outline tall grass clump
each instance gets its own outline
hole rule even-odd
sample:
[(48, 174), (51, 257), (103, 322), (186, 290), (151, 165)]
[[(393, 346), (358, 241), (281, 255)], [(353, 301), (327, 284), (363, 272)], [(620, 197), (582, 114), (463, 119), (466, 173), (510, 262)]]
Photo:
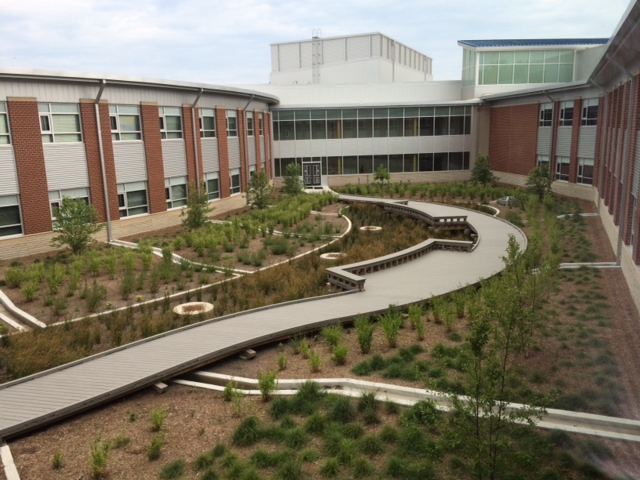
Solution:
[(104, 478), (107, 474), (107, 464), (109, 449), (109, 442), (101, 440), (103, 439), (99, 437), (92, 443), (89, 460), (90, 473), (92, 478), (98, 479)]
[(409, 305), (408, 314), (410, 323), (412, 328), (416, 331), (417, 339), (419, 340), (423, 340), (425, 336), (425, 323), (422, 317), (423, 313), (423, 308), (420, 304)]
[(276, 379), (277, 375), (277, 371), (267, 371), (265, 372), (260, 372), (258, 378), (258, 386), (261, 393), (261, 397), (263, 402), (269, 401), (277, 387), (277, 381)]
[(368, 317), (362, 315), (358, 315), (355, 319), (354, 323), (356, 330), (358, 342), (361, 350), (362, 354), (367, 354), (370, 352), (373, 340), (373, 334), (375, 329), (375, 325), (370, 321)]
[(322, 335), (324, 339), (331, 347), (335, 348), (341, 341), (343, 332), (343, 328), (342, 324), (338, 323), (327, 327), (322, 328)]
[(390, 307), (387, 313), (380, 317), (379, 322), (386, 339), (390, 348), (395, 348), (397, 345), (397, 339), (402, 323), (402, 318), (400, 313), (391, 308)]

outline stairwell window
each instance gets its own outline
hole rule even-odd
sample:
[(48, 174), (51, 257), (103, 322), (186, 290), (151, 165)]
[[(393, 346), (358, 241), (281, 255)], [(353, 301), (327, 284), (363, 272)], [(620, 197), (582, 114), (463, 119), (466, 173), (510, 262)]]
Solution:
[(578, 158), (578, 162), (577, 183), (590, 185), (594, 184), (593, 183), (594, 159), (590, 158)]
[(565, 101), (560, 103), (560, 111), (559, 126), (572, 126), (573, 122), (573, 114), (574, 106), (573, 108), (574, 102), (572, 101)]
[(540, 103), (540, 109), (539, 126), (544, 127), (549, 127), (552, 125), (553, 111), (553, 103)]
[(200, 136), (202, 138), (211, 138), (216, 137), (216, 131), (215, 110), (203, 108), (204, 109), (199, 109)]
[(581, 126), (597, 126), (598, 106), (598, 98), (592, 99), (584, 99), (582, 103)]
[(139, 106), (119, 105), (109, 105), (112, 141), (120, 141), (141, 140), (141, 128)]
[(49, 196), (52, 220), (55, 228), (56, 224), (56, 218), (54, 214), (56, 208), (60, 208), (61, 203), (63, 198), (66, 197), (75, 199), (80, 198), (84, 200), (87, 205), (90, 203), (89, 198), (89, 188), (76, 188), (74, 189), (70, 189), (49, 191)]
[(249, 111), (246, 115), (247, 135), (248, 136), (254, 136), (254, 124), (253, 113)]
[(178, 139), (183, 138), (181, 115), (180, 108), (178, 107), (159, 107), (160, 123), (160, 127), (162, 139)]
[(219, 180), (219, 172), (211, 172), (205, 174), (206, 189), (209, 201), (221, 198), (220, 197)]
[(181, 207), (187, 205), (187, 178), (184, 176), (165, 178), (165, 193), (167, 205), (167, 209), (171, 209)]
[(556, 156), (556, 179), (562, 181), (569, 181), (569, 157), (561, 156)]
[(10, 144), (9, 128), (8, 123), (7, 108), (5, 102), (0, 102), (0, 145)]
[(81, 142), (82, 138), (80, 120), (79, 106), (76, 104), (38, 103), (41, 131), (43, 143), (52, 143)]

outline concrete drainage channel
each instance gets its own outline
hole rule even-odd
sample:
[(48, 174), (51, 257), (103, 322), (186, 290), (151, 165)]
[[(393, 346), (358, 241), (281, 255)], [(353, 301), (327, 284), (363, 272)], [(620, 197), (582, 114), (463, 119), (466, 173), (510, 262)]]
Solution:
[[(616, 439), (640, 442), (640, 421), (614, 417), (555, 409), (547, 409), (547, 413), (536, 423), (538, 427), (612, 438)], [(427, 400), (434, 401), (438, 410), (449, 411), (451, 402), (449, 396), (440, 392), (389, 384), (346, 378), (333, 378), (329, 379), (311, 379), (329, 392), (352, 397), (359, 397), (364, 393), (375, 392), (379, 400), (390, 402), (405, 406), (411, 406), (420, 401)], [(228, 382), (235, 382), (239, 391), (246, 395), (261, 395), (258, 389), (258, 380), (201, 371), (195, 371), (181, 379), (174, 379), (172, 383), (219, 391), (223, 391)], [(274, 395), (294, 395), (308, 379), (278, 379)], [(521, 404), (511, 403), (507, 409), (520, 409)]]

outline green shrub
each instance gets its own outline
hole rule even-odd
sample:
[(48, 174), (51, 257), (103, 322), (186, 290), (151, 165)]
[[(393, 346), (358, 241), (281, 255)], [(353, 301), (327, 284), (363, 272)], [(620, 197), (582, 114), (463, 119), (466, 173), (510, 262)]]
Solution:
[(267, 371), (265, 372), (260, 372), (258, 376), (258, 386), (261, 393), (261, 397), (263, 402), (269, 401), (277, 387), (277, 381), (276, 379), (277, 375), (277, 371)]
[(363, 457), (358, 457), (352, 461), (352, 470), (354, 478), (363, 478), (371, 476), (375, 470), (374, 466)]
[(314, 350), (311, 350), (309, 354), (309, 359), (308, 359), (311, 372), (316, 373), (320, 371), (322, 366), (322, 361), (319, 354)]
[(91, 445), (90, 459), (89, 461), (91, 477), (96, 479), (105, 478), (107, 471), (107, 462), (109, 450), (109, 443), (104, 441), (99, 436)]
[(398, 312), (394, 312), (390, 310), (388, 313), (382, 316), (379, 321), (384, 334), (390, 348), (395, 348), (397, 344), (397, 337), (400, 329), (402, 325), (402, 317)]
[(357, 316), (354, 323), (356, 330), (359, 344), (362, 354), (368, 354), (370, 351), (373, 339), (373, 335), (375, 328), (375, 324), (371, 323), (368, 317), (364, 316)]
[(322, 335), (324, 339), (331, 347), (335, 348), (340, 342), (342, 338), (343, 333), (343, 329), (342, 324), (338, 323), (327, 327), (322, 328)]
[(63, 456), (61, 451), (57, 449), (54, 453), (52, 460), (52, 467), (54, 470), (58, 470), (62, 468), (63, 464)]
[(155, 432), (159, 432), (163, 428), (165, 419), (167, 414), (165, 410), (160, 408), (157, 408), (152, 411), (150, 420), (151, 424), (151, 431)]
[(327, 410), (327, 416), (329, 420), (344, 424), (354, 421), (356, 416), (356, 411), (349, 397), (338, 395), (332, 395)]
[(161, 480), (172, 480), (180, 478), (184, 474), (186, 467), (186, 462), (182, 459), (178, 459), (162, 468), (159, 476)]
[(341, 342), (333, 347), (333, 351), (332, 360), (336, 365), (345, 365), (347, 361), (348, 348), (346, 344)]
[(385, 451), (385, 446), (383, 442), (379, 437), (374, 435), (370, 435), (365, 437), (360, 440), (359, 445), (359, 450), (363, 453), (370, 456), (375, 456), (380, 454)]
[(336, 477), (339, 473), (340, 467), (336, 458), (328, 458), (320, 467), (320, 473), (323, 477), (327, 478), (331, 478)]
[(156, 434), (152, 439), (147, 449), (147, 456), (150, 461), (157, 460), (160, 456), (161, 449), (164, 444), (164, 437), (160, 434)]
[(249, 416), (243, 420), (234, 432), (232, 436), (232, 441), (234, 445), (244, 447), (253, 445), (259, 441), (261, 436), (260, 420), (255, 416)]
[(310, 433), (319, 435), (323, 434), (328, 423), (327, 418), (323, 414), (319, 412), (314, 412), (306, 421), (304, 425), (305, 430)]

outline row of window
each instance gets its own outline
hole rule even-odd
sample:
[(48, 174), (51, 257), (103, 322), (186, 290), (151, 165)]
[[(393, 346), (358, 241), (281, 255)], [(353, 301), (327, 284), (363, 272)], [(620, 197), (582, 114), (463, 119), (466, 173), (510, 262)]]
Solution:
[[(580, 184), (591, 185), (593, 184), (594, 163), (594, 158), (589, 158), (577, 157), (578, 166), (577, 171), (576, 183)], [(565, 181), (569, 181), (570, 158), (566, 156), (556, 156), (556, 163), (554, 175), (556, 180)], [(549, 170), (549, 156), (545, 155), (537, 155), (537, 165)]]
[(374, 155), (348, 156), (315, 157), (293, 158), (278, 158), (274, 160), (276, 177), (284, 176), (287, 166), (292, 163), (300, 164), (308, 162), (320, 162), (322, 175), (372, 174), (381, 166), (385, 168), (391, 173), (405, 173), (462, 170), (469, 170), (469, 152), (437, 152), (437, 153)]
[[(593, 99), (586, 99), (582, 101), (581, 126), (593, 126), (597, 125), (598, 107), (598, 98)], [(574, 101), (564, 101), (560, 103), (559, 126), (573, 126)], [(539, 126), (544, 127), (548, 127), (552, 126), (553, 120), (553, 103), (541, 103), (539, 113)]]
[[(42, 141), (48, 143), (82, 142), (82, 135), (79, 104), (38, 103)], [(109, 111), (112, 141), (134, 141), (142, 139), (142, 132), (139, 107), (134, 105), (109, 105)], [(159, 107), (159, 125), (162, 139), (176, 139), (183, 138), (183, 129), (181, 111), (180, 107)], [(216, 137), (215, 109), (200, 109), (200, 137)], [(0, 145), (10, 143), (9, 126), (6, 102), (0, 102)], [(238, 137), (237, 110), (227, 110), (227, 137)], [(247, 136), (254, 136), (254, 125), (253, 112), (246, 112)], [(259, 128), (259, 135), (263, 135), (263, 123), (261, 117), (258, 124)]]
[(459, 107), (428, 107), (359, 109), (311, 110), (281, 110), (273, 113), (274, 140), (312, 140), (387, 137), (408, 137), (442, 135), (470, 135), (471, 125), (471, 107)]

